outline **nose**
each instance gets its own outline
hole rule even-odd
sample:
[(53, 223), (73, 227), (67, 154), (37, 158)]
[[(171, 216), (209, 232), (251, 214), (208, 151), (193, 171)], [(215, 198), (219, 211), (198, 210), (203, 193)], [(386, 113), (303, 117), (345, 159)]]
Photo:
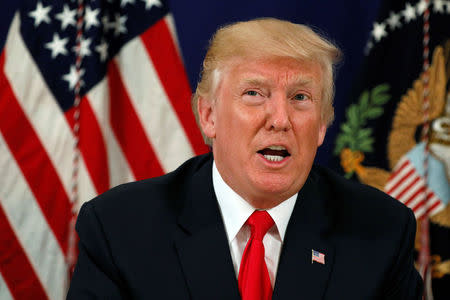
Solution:
[(289, 109), (289, 104), (286, 96), (282, 95), (275, 95), (267, 102), (266, 111), (266, 115), (267, 117), (266, 122), (266, 126), (265, 126), (267, 130), (280, 131), (287, 131), (291, 129), (291, 123)]

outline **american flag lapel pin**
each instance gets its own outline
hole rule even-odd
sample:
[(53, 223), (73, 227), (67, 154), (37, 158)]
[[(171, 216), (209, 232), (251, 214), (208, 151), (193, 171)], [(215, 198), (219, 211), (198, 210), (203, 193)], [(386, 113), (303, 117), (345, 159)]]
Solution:
[(313, 249), (312, 250), (312, 264), (314, 261), (318, 263), (325, 264), (325, 254), (322, 253)]

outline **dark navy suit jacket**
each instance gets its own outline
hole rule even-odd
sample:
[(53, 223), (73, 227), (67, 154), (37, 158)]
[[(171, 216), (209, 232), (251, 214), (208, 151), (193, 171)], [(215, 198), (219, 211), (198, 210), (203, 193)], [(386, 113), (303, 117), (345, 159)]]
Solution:
[[(194, 158), (186, 162), (175, 171), (162, 177), (121, 185), (84, 204), (79, 214), (76, 228), (79, 235), (79, 256), (68, 295), (68, 299), (171, 299), (240, 300), (237, 283), (224, 226), (212, 184), (212, 154)], [(347, 300), (390, 299), (420, 299), (422, 284), (420, 277), (414, 268), (412, 254), (416, 225), (412, 212), (401, 203), (372, 188), (348, 181), (324, 168), (314, 166), (305, 184), (299, 193), (286, 233), (281, 253), (272, 300), (287, 299), (343, 299)], [(325, 264), (312, 263), (312, 249), (325, 254)]]

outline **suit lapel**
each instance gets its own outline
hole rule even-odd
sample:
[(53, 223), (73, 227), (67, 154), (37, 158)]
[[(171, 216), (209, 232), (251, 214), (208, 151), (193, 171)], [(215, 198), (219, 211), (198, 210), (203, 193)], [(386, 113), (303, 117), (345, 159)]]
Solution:
[(194, 174), (185, 187), (185, 204), (178, 219), (179, 227), (176, 232), (175, 245), (183, 271), (192, 299), (240, 299), (236, 278), (230, 254), (229, 246), (219, 208), (212, 185), (212, 158)]
[[(322, 299), (326, 289), (328, 280), (334, 263), (334, 247), (328, 238), (329, 222), (330, 216), (327, 210), (326, 201), (327, 197), (320, 187), (319, 177), (312, 171), (306, 183), (299, 193), (298, 198), (288, 225), (280, 258), (274, 292), (272, 300), (291, 299), (295, 295), (300, 295), (305, 299)], [(313, 249), (325, 255), (325, 264), (321, 264), (316, 262), (312, 263), (312, 251)]]

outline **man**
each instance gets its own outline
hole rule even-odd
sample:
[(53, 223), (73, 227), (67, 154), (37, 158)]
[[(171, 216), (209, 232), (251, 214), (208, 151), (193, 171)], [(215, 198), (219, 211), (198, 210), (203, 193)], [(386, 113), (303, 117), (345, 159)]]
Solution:
[(161, 177), (120, 186), (85, 204), (81, 209), (77, 223), (80, 253), (67, 299), (252, 299), (420, 299), (421, 280), (413, 265), (412, 250), (415, 231), (415, 220), (412, 212), (397, 201), (374, 189), (347, 181), (326, 169), (312, 165), (318, 147), (322, 144), (327, 127), (333, 119), (333, 65), (338, 59), (340, 50), (307, 27), (274, 19), (259, 19), (230, 25), (218, 30), (212, 40), (204, 62), (202, 76), (193, 99), (193, 108), (205, 138), (212, 147), (212, 153), (189, 160), (173, 172)]

